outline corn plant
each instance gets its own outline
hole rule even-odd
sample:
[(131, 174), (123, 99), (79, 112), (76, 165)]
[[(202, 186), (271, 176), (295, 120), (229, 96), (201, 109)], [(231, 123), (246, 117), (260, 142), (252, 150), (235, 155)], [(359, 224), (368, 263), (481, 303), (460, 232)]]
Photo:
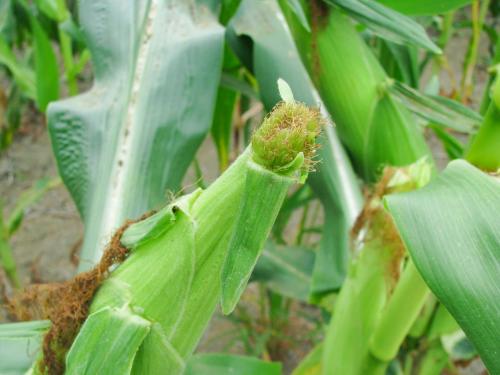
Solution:
[(60, 178), (50, 179), (46, 178), (38, 181), (33, 187), (23, 192), (16, 202), (12, 212), (8, 215), (4, 215), (3, 211), (3, 203), (0, 199), (0, 229), (1, 233), (0, 240), (0, 263), (11, 284), (15, 288), (21, 288), (21, 283), (18, 276), (16, 264), (9, 241), (22, 224), (25, 212), (28, 208), (42, 198), (45, 193), (51, 189), (61, 184)]
[[(88, 52), (84, 47), (80, 37), (78, 29), (64, 0), (52, 1), (37, 1), (33, 4), (24, 0), (9, 0), (2, 2), (3, 17), (0, 28), (0, 64), (5, 70), (11, 80), (10, 88), (4, 95), (8, 98), (8, 102), (4, 104), (6, 116), (2, 116), (1, 147), (5, 148), (11, 143), (14, 132), (19, 125), (21, 112), (24, 104), (28, 101), (33, 101), (40, 112), (45, 112), (49, 102), (58, 99), (60, 88), (59, 69), (56, 52), (52, 45), (51, 28), (55, 22), (58, 30), (56, 40), (59, 45), (64, 63), (64, 70), (66, 77), (66, 85), (70, 95), (78, 94), (77, 76), (83, 69), (88, 61)], [(73, 43), (81, 53), (78, 59), (74, 56)], [(31, 47), (26, 49), (26, 43)]]
[[(0, 327), (0, 347), (7, 348), (0, 369), (13, 372), (88, 374), (178, 374), (294, 374), (357, 375), (458, 373), (457, 367), (480, 358), (492, 375), (500, 371), (498, 344), (498, 276), (500, 239), (496, 213), (500, 210), (498, 176), (500, 165), (498, 42), (490, 14), (495, 14), (494, 4), (486, 0), (406, 1), (386, 0), (282, 0), (200, 1), (154, 0), (135, 2), (107, 0), (98, 4), (87, 0), (79, 2), (79, 23), (94, 66), (95, 86), (87, 93), (48, 105), (49, 127), (58, 167), (86, 226), (79, 273), (71, 282), (30, 287), (8, 301), (12, 314), (35, 321)], [(194, 353), (217, 307), (235, 323), (246, 353), (260, 358), (214, 353)], [(285, 337), (296, 309), (312, 323), (319, 334), (310, 333), (312, 350), (291, 370), (276, 348), (291, 345)], [(451, 80), (451, 92), (446, 93), (439, 74), (449, 70), (446, 51), (458, 27), (472, 29), (460, 84)], [(489, 77), (478, 112), (468, 107), (484, 28), (496, 50), (488, 51)], [(200, 143), (210, 130), (221, 174), (207, 189), (203, 176), (204, 158), (194, 158)], [(165, 203), (166, 188), (177, 192), (190, 163), (194, 168), (199, 189)], [(257, 283), (258, 315), (240, 301), (249, 283)], [(427, 141), (432, 136), (452, 161), (442, 172)], [(47, 3), (44, 12), (65, 32), (69, 15)], [(256, 130), (252, 129), (252, 119), (262, 106), (269, 113)], [(127, 220), (154, 209), (145, 216), (121, 226)], [(430, 80), (422, 80), (424, 69), (430, 70)], [(470, 21), (460, 21), (469, 11)]]

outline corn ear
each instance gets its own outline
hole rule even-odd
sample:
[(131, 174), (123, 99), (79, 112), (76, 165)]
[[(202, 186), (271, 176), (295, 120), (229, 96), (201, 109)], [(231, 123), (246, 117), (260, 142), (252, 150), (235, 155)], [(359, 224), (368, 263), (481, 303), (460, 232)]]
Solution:
[(126, 307), (118, 308), (104, 308), (90, 315), (75, 341), (67, 356), (66, 375), (90, 374), (125, 374), (130, 372), (136, 352), (149, 331), (151, 323)]
[(384, 165), (404, 166), (430, 154), (420, 130), (411, 114), (402, 104), (391, 99), (384, 85), (388, 78), (382, 67), (356, 30), (353, 24), (339, 9), (329, 6), (318, 0), (309, 1), (299, 0), (311, 27), (311, 32), (306, 30), (287, 0), (278, 0), (282, 9), (295, 41), (303, 62), (325, 105), (337, 126), (339, 136), (351, 155), (355, 169), (366, 179), (375, 180)]
[[(183, 373), (186, 361), (194, 350), (210, 319), (223, 290), (226, 296), (224, 310), (229, 311), (241, 294), (290, 185), (295, 181), (303, 181), (307, 175), (315, 150), (315, 138), (320, 126), (317, 112), (297, 103), (284, 103), (267, 118), (261, 130), (272, 136), (259, 138), (257, 132), (247, 150), (206, 190), (199, 189), (179, 199), (148, 218), (131, 225), (121, 237), (122, 244), (131, 250), (131, 254), (102, 284), (92, 302), (90, 313), (69, 353), (94, 352), (107, 353), (109, 349), (104, 342), (93, 341), (86, 344), (83, 336), (94, 330), (106, 332), (107, 323), (102, 311), (132, 311), (138, 318), (148, 322), (147, 331), (137, 350), (132, 348), (127, 355), (133, 364), (131, 369), (111, 370), (108, 374)], [(81, 370), (81, 374), (95, 373), (87, 370), (90, 358), (73, 354), (67, 356), (67, 367)], [(221, 288), (221, 273), (227, 259), (227, 283)], [(108, 332), (110, 337), (118, 336), (117, 332)], [(277, 121), (276, 114), (282, 116)]]
[(222, 294), (221, 304), (223, 313), (228, 314), (232, 312), (246, 286), (281, 207), (289, 187), (296, 179), (303, 183), (313, 163), (316, 150), (316, 138), (320, 132), (321, 124), (319, 112), (295, 101), (291, 89), (284, 80), (278, 79), (278, 87), (284, 102), (278, 104), (252, 137), (253, 160), (249, 161), (243, 198), (238, 217), (222, 272), (221, 276)]

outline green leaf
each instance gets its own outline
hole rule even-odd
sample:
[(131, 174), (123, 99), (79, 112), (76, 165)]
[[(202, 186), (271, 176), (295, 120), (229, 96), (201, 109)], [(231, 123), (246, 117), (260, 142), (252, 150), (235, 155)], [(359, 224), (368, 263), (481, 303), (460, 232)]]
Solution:
[(249, 357), (225, 354), (197, 354), (188, 361), (184, 375), (229, 375), (233, 374), (244, 375), (281, 375), (281, 364), (276, 362), (267, 362), (254, 358)]
[(14, 11), (14, 6), (15, 0), (4, 0), (0, 2), (0, 34), (2, 38), (4, 38), (10, 42), (12, 42), (15, 37), (17, 20)]
[(500, 353), (498, 343), (498, 333), (500, 329), (500, 316), (498, 312), (498, 302), (500, 298), (500, 274), (498, 270), (500, 266), (500, 222), (497, 217), (500, 210), (500, 183), (497, 178), (489, 176), (464, 161), (458, 160), (452, 162), (438, 178), (422, 189), (411, 193), (392, 195), (386, 198), (386, 204), (417, 267), (428, 285), (457, 321), (477, 349), (491, 373), (500, 373)]
[(33, 34), (33, 40), (35, 67), (36, 82), (37, 104), (38, 108), (45, 113), (48, 103), (59, 98), (59, 80), (58, 63), (49, 38), (38, 21), (34, 16), (29, 16)]
[(211, 134), (217, 149), (219, 161), (220, 171), (225, 169), (228, 168), (231, 148), (231, 139), (232, 131), (233, 115), (238, 96), (237, 92), (222, 86), (220, 86), (217, 93), (217, 98), (211, 130)]
[(220, 86), (229, 89), (235, 92), (239, 92), (249, 98), (254, 99), (259, 99), (258, 93), (255, 90), (251, 85), (241, 79), (227, 73), (222, 73), (221, 77)]
[(459, 8), (471, 3), (473, 0), (441, 0), (437, 1), (433, 0), (376, 0), (380, 3), (397, 11), (410, 15), (420, 15), (418, 16), (439, 14), (451, 11)]
[(464, 147), (462, 143), (455, 137), (449, 133), (441, 127), (433, 124), (427, 125), (432, 129), (437, 137), (441, 141), (450, 160), (458, 159), (463, 157), (464, 151)]
[(270, 241), (268, 241), (264, 249), (252, 274), (251, 280), (265, 283), (270, 290), (285, 296), (307, 302), (309, 296), (311, 279), (315, 255), (314, 251), (298, 247), (279, 246)]
[(369, 27), (376, 33), (382, 37), (397, 43), (404, 44), (410, 44), (421, 47), (437, 54), (442, 52), (430, 39), (427, 35), (424, 28), (415, 21), (410, 18), (403, 15), (372, 0), (324, 0), (328, 3), (338, 6), (353, 18)]
[(417, 89), (419, 85), (420, 73), (419, 69), (418, 48), (410, 45), (401, 45), (385, 40), (380, 40), (380, 50), (379, 61), (384, 68), (388, 75), (390, 77), (403, 82), (411, 87)]
[(309, 31), (310, 33), (311, 29), (307, 18), (302, 7), (300, 0), (288, 0), (289, 5), (290, 7), (294, 12), (297, 16), (305, 30)]
[(150, 330), (151, 323), (126, 307), (120, 308), (106, 308), (91, 314), (81, 328), (66, 357), (66, 369), (65, 374), (71, 375), (96, 374), (130, 374), (136, 352)]
[(60, 15), (61, 17), (60, 10), (58, 4), (61, 3), (65, 4), (63, 0), (63, 2), (56, 0), (35, 0), (36, 7), (44, 14), (51, 19), (57, 22), (61, 20)]
[(428, 121), (465, 133), (475, 133), (483, 120), (482, 116), (454, 100), (440, 96), (426, 95), (400, 82), (392, 81), (387, 86), (391, 93), (414, 113)]
[(16, 204), (6, 223), (7, 234), (10, 236), (17, 230), (21, 223), (25, 212), (28, 207), (34, 204), (44, 196), (46, 192), (62, 184), (60, 178), (57, 177), (52, 179), (46, 178), (39, 180), (29, 189), (23, 192), (16, 202)]
[(50, 321), (32, 321), (30, 322), (9, 323), (0, 325), (0, 373), (6, 375), (20, 375), (24, 374), (28, 371), (39, 354), (42, 338), (45, 333), (50, 326)]
[(0, 35), (0, 64), (5, 65), (9, 70), (14, 78), (15, 81), (27, 97), (34, 100), (36, 96), (35, 74), (31, 69), (19, 61), (2, 35)]
[[(267, 170), (250, 160), (246, 177), (245, 188), (236, 223), (222, 271), (221, 278), (221, 305), (224, 315), (232, 312), (245, 288), (269, 234), (290, 186), (294, 181), (294, 177), (282, 176)], [(264, 190), (259, 187), (266, 186)]]
[(96, 6), (93, 0), (79, 1), (79, 18), (92, 56), (95, 78), (94, 87), (87, 93), (51, 104), (48, 111), (49, 130), (60, 173), (82, 216), (86, 227), (80, 270), (88, 269), (100, 258), (104, 246), (113, 231), (127, 218), (133, 218), (165, 202), (167, 189), (176, 192), (198, 148), (210, 128), (222, 61), (223, 31), (216, 18), (201, 2), (176, 0), (168, 1), (135, 2), (129, 6), (118, 0), (103, 0)]

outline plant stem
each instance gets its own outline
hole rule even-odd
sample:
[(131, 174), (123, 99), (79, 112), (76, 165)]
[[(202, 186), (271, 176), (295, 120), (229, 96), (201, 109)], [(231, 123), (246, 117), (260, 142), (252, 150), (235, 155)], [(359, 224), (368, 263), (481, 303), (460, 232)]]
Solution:
[(20, 282), (18, 278), (16, 264), (13, 257), (11, 248), (8, 241), (9, 237), (8, 233), (8, 229), (5, 225), (3, 218), (3, 204), (0, 200), (0, 263), (13, 287), (17, 289), (21, 286)]
[(474, 70), (477, 60), (478, 51), (481, 31), (489, 4), (490, 0), (484, 0), (480, 5), (480, 0), (473, 0), (471, 12), (472, 18), (472, 34), (469, 48), (464, 65), (461, 88), (462, 102), (467, 102), (473, 91), (473, 76)]
[(72, 48), (71, 41), (70, 37), (63, 31), (60, 23), (58, 26), (58, 35), (64, 64), (67, 83), (69, 94), (72, 96), (78, 94), (78, 86), (76, 81), (75, 72), (75, 64), (73, 58)]
[(400, 346), (418, 315), (430, 292), (415, 266), (411, 260), (409, 260), (403, 273), (371, 337), (369, 346), (372, 354), (381, 360), (387, 362), (393, 359), (397, 354)]

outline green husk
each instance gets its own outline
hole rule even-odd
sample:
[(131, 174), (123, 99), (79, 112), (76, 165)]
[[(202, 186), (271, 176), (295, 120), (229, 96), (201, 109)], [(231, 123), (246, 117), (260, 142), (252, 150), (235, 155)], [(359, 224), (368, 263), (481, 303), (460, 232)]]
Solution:
[(333, 308), (334, 313), (327, 332), (324, 345), (322, 366), (323, 374), (366, 375), (384, 375), (389, 362), (393, 358), (416, 319), (429, 293), (429, 290), (410, 261), (405, 262), (405, 249), (392, 219), (383, 207), (382, 196), (389, 192), (398, 192), (412, 190), (426, 184), (429, 180), (432, 168), (424, 159), (406, 168), (387, 169), (380, 183), (376, 186), (374, 195), (367, 203), (355, 227), (355, 233), (364, 233), (360, 248), (351, 262), (348, 274)]
[[(135, 354), (144, 339), (148, 334), (151, 323), (125, 307), (119, 309), (106, 307), (90, 315), (67, 356), (68, 365), (65, 372), (66, 375), (93, 374), (130, 373)], [(99, 349), (106, 348), (106, 350)]]
[(279, 0), (280, 4), (291, 31), (304, 64), (328, 111), (337, 125), (336, 129), (343, 143), (349, 151), (355, 168), (365, 179), (376, 180), (384, 165), (404, 166), (416, 161), (426, 155), (430, 155), (422, 134), (410, 112), (400, 103), (394, 100), (384, 85), (388, 78), (382, 67), (355, 28), (353, 24), (339, 9), (329, 6), (318, 0), (300, 2), (311, 27), (311, 32), (305, 29), (287, 0)]
[[(90, 309), (91, 314), (83, 326), (70, 352), (107, 352), (111, 349), (102, 342), (85, 343), (80, 337), (90, 330), (99, 330), (91, 326), (96, 323), (95, 316), (108, 309), (126, 310), (149, 323), (147, 334), (136, 352), (126, 354), (133, 359), (132, 371), (119, 372), (138, 374), (164, 372), (171, 374), (182, 373), (187, 359), (194, 350), (205, 329), (222, 294), (223, 309), (226, 313), (234, 307), (247, 282), (289, 187), (293, 182), (305, 179), (308, 171), (303, 165), (311, 165), (315, 150), (314, 139), (320, 128), (318, 112), (297, 103), (286, 103), (277, 107), (266, 120), (268, 125), (254, 136), (251, 146), (206, 190), (199, 189), (175, 201), (155, 214), (130, 226), (121, 237), (121, 244), (132, 250), (129, 257), (104, 281), (93, 300)], [(90, 359), (73, 355), (67, 357), (67, 368), (85, 369)], [(284, 115), (290, 122), (276, 120), (275, 113), (283, 116), (283, 110), (289, 113)], [(273, 153), (276, 157), (270, 164), (267, 156)], [(261, 136), (264, 130), (270, 132), (271, 137)], [(306, 114), (310, 117), (296, 116), (296, 112)], [(99, 329), (105, 330), (104, 320)]]

